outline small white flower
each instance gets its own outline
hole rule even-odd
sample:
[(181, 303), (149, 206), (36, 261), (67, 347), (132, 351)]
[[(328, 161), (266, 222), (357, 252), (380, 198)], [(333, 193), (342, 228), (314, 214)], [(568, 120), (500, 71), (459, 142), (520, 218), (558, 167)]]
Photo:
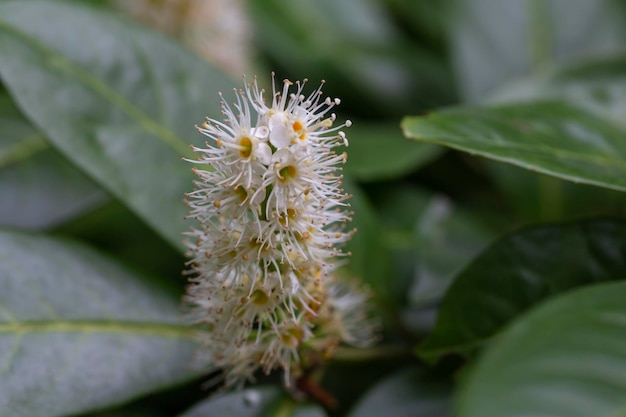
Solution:
[(271, 144), (275, 147), (279, 149), (284, 148), (290, 145), (291, 141), (289, 133), (289, 129), (287, 125), (288, 121), (287, 117), (284, 112), (279, 112), (274, 114), (270, 117), (268, 122), (270, 130), (270, 134), (269, 138)]

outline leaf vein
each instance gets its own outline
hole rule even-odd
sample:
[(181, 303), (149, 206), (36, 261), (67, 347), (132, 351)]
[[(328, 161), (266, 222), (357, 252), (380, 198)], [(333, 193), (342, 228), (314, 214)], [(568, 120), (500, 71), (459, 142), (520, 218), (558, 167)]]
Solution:
[(189, 157), (193, 156), (187, 144), (173, 132), (166, 127), (154, 121), (146, 114), (123, 96), (110, 88), (106, 84), (60, 54), (52, 51), (39, 41), (7, 23), (0, 20), (0, 29), (9, 33), (22, 40), (36, 50), (44, 57), (55, 64), (53, 68), (72, 76), (86, 87), (119, 108), (132, 119), (133, 119), (145, 130), (163, 141), (181, 155)]
[(112, 333), (147, 336), (155, 336), (190, 339), (194, 338), (196, 330), (194, 328), (178, 324), (172, 324), (148, 322), (130, 322), (86, 320), (81, 321), (77, 320), (75, 321), (39, 321), (17, 322), (0, 323), (0, 334), (58, 333)]
[(32, 156), (49, 148), (48, 144), (40, 134), (33, 134), (24, 138), (13, 145), (3, 149), (0, 153), (0, 168), (4, 168), (12, 164), (18, 163)]
[(19, 333), (14, 339), (12, 344), (11, 349), (8, 353), (2, 366), (0, 369), (0, 375), (3, 375), (9, 372), (13, 360), (21, 348), (24, 335)]

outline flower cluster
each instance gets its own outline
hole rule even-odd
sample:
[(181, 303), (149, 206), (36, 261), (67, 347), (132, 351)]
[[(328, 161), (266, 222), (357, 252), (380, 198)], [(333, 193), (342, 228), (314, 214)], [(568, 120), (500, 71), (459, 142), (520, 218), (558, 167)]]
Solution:
[(344, 229), (350, 220), (348, 196), (341, 187), (341, 165), (346, 161), (346, 153), (338, 154), (333, 149), (348, 143), (342, 128), (351, 126), (350, 120), (334, 127), (336, 116), (330, 110), (340, 103), (339, 99), (324, 98), (320, 87), (307, 96), (303, 94), (306, 81), (293, 83), (285, 79), (281, 90), (277, 90), (272, 76), (272, 98), (268, 104), (255, 79), (242, 90), (235, 90), (236, 102), (230, 105), (222, 99), (223, 121), (208, 119), (197, 129), (209, 138), (206, 147), (192, 147), (199, 156), (195, 163), (195, 190), (187, 194), (190, 217), (198, 221), (199, 227), (188, 232), (191, 277), (186, 298), (192, 320), (208, 330), (201, 339), (208, 361), (224, 370), (226, 385), (238, 385), (252, 378), (257, 370), (283, 369), (287, 386), (310, 362), (328, 357), (340, 342), (366, 346), (374, 340), (373, 327), (366, 317), (366, 295), (336, 278), (336, 271), (346, 254), (340, 248), (355, 231)]

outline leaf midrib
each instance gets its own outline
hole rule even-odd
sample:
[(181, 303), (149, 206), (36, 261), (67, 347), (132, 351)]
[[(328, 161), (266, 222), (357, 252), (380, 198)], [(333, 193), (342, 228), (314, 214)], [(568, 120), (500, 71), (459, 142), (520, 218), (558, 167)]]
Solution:
[(51, 333), (87, 333), (94, 334), (103, 333), (136, 336), (156, 336), (168, 338), (190, 339), (194, 338), (197, 330), (191, 327), (178, 324), (173, 324), (149, 322), (130, 322), (95, 320), (75, 320), (70, 321), (41, 321), (9, 322), (0, 323), (0, 335), (5, 334)]
[(168, 145), (179, 154), (186, 157), (195, 158), (187, 144), (173, 132), (165, 126), (154, 121), (145, 113), (124, 97), (108, 87), (106, 84), (69, 60), (62, 55), (48, 48), (38, 40), (32, 36), (30, 36), (5, 21), (0, 20), (0, 30), (7, 32), (22, 40), (36, 50), (44, 57), (56, 63), (50, 70), (55, 69), (75, 77), (76, 81), (80, 83), (98, 95), (107, 100), (120, 109), (128, 116), (133, 119), (144, 129)]

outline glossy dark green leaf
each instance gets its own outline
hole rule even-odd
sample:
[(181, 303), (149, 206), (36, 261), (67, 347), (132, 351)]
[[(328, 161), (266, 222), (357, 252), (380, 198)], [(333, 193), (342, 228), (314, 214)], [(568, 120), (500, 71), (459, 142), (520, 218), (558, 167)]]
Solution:
[(361, 400), (350, 413), (348, 417), (377, 417), (381, 416), (408, 417), (447, 417), (451, 415), (451, 390), (449, 385), (426, 376), (423, 371), (416, 368), (409, 368), (396, 373), (384, 379), (364, 394)]
[(465, 99), (474, 102), (482, 99), (510, 80), (529, 75), (556, 62), (561, 64), (606, 55), (618, 51), (624, 51), (625, 21), (624, 5), (618, 0), (524, 0), (458, 0), (450, 27), (451, 51), (460, 88)]
[(0, 231), (0, 276), (3, 282), (0, 297), (0, 407), (3, 417), (46, 417), (67, 415), (111, 405), (187, 380), (196, 374), (191, 367), (193, 345), (190, 329), (180, 323), (179, 302), (164, 292), (146, 285), (140, 277), (83, 245), (64, 240)]
[(626, 190), (626, 144), (623, 131), (601, 119), (574, 106), (558, 102), (532, 102), (498, 107), (472, 108), (456, 108), (435, 113), (425, 117), (406, 117), (402, 123), (405, 135), (418, 141), (443, 145), (466, 152), (497, 160), (571, 181), (584, 183), (624, 191)]
[(541, 304), (515, 322), (496, 338), (466, 377), (456, 405), (457, 417), (589, 417), (611, 417), (623, 415), (626, 404), (624, 393), (626, 389), (626, 306), (624, 302), (626, 282), (598, 284), (575, 290)]
[(348, 159), (343, 171), (352, 178), (361, 181), (387, 180), (399, 177), (415, 171), (439, 156), (443, 152), (444, 148), (431, 145), (421, 144), (410, 141), (403, 137), (400, 127), (396, 125), (372, 125), (355, 123), (347, 132), (350, 143), (349, 147), (345, 150), (348, 154)]
[(418, 348), (418, 354), (429, 361), (449, 353), (470, 354), (487, 342), (511, 320), (541, 300), (572, 288), (598, 282), (622, 279), (626, 276), (626, 223), (620, 221), (602, 220), (589, 220), (558, 225), (538, 226), (525, 229), (504, 237), (494, 243), (473, 261), (458, 275), (446, 294), (441, 305), (435, 329)]
[(0, 225), (34, 229), (51, 227), (99, 204), (106, 199), (106, 195), (89, 180), (50, 148), (45, 139), (25, 120), (5, 93), (0, 90), (0, 196)]
[(624, 116), (626, 109), (626, 56), (620, 56), (601, 59), (552, 70), (548, 72), (505, 86), (490, 98), (491, 102), (501, 103), (538, 100), (539, 99), (560, 99), (589, 111), (600, 117), (605, 118), (615, 124), (626, 127), (626, 120)]
[(300, 405), (296, 403), (277, 387), (261, 387), (257, 388), (251, 388), (241, 391), (219, 395), (201, 402), (184, 413), (179, 417), (207, 417), (216, 416), (259, 417), (271, 417), (275, 416), (286, 417), (323, 417), (327, 415), (320, 406), (312, 405)]
[(190, 190), (192, 178), (189, 164), (181, 161), (181, 155), (189, 155), (188, 143), (203, 141), (193, 127), (206, 115), (219, 116), (217, 90), (233, 87), (230, 81), (180, 46), (156, 34), (131, 25), (103, 12), (76, 4), (66, 4), (61, 2), (30, 1), (0, 3), (0, 76), (22, 110), (61, 152), (115, 195), (174, 245), (181, 247), (181, 232), (188, 228), (183, 219), (186, 210), (182, 201), (184, 192)]

